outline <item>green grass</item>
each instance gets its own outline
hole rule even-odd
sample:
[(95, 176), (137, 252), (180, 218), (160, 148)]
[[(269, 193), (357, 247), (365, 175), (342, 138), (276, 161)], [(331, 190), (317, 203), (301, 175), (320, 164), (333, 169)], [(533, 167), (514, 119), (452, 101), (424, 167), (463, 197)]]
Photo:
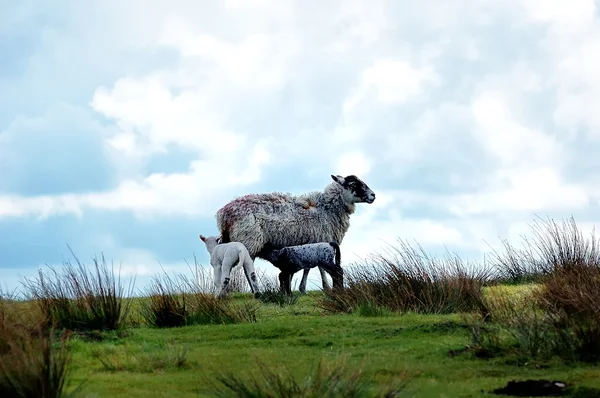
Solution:
[[(600, 371), (597, 367), (571, 364), (567, 366), (556, 362), (538, 363), (521, 363), (506, 357), (484, 360), (467, 353), (451, 356), (448, 352), (464, 348), (470, 341), (470, 334), (460, 315), (419, 315), (415, 314), (375, 316), (347, 315), (323, 315), (315, 305), (315, 299), (320, 293), (313, 292), (301, 297), (296, 304), (282, 307), (276, 304), (262, 304), (258, 314), (260, 322), (222, 325), (187, 326), (169, 329), (159, 329), (142, 326), (130, 329), (124, 338), (108, 333), (103, 341), (92, 341), (76, 337), (71, 342), (75, 385), (85, 379), (84, 395), (98, 397), (193, 397), (210, 396), (211, 383), (216, 383), (216, 373), (229, 372), (244, 380), (261, 371), (257, 364), (263, 363), (278, 372), (284, 369), (301, 382), (310, 375), (321, 358), (333, 360), (341, 356), (345, 357), (349, 369), (361, 369), (365, 377), (373, 381), (373, 387), (382, 387), (395, 380), (409, 380), (400, 396), (437, 397), (467, 397), (483, 396), (482, 390), (488, 391), (503, 386), (511, 379), (540, 378), (557, 379), (583, 386), (600, 388)], [(233, 294), (235, 301), (255, 300), (246, 294)]]
[[(110, 290), (95, 289), (94, 279), (101, 285), (112, 285), (111, 278), (101, 274), (95, 279), (77, 275), (50, 283), (29, 284), (30, 293), (41, 292), (38, 302), (14, 302), (8, 296), (0, 300), (0, 384), (4, 396), (15, 396), (15, 386), (32, 390), (30, 396), (63, 397), (62, 380), (73, 386), (83, 386), (83, 397), (199, 397), (203, 396), (285, 398), (390, 397), (481, 397), (513, 380), (535, 379), (560, 380), (570, 385), (571, 397), (600, 397), (600, 299), (600, 241), (583, 239), (572, 221), (560, 227), (550, 222), (529, 249), (519, 251), (507, 245), (509, 255), (499, 256), (497, 265), (474, 270), (458, 258), (435, 259), (402, 243), (393, 258), (374, 256), (371, 262), (346, 274), (348, 285), (341, 291), (285, 297), (277, 294), (276, 284), (263, 284), (258, 301), (243, 289), (224, 300), (176, 285), (150, 290), (156, 298), (121, 299)], [(30, 333), (36, 324), (47, 326), (49, 320), (77, 330), (62, 342), (69, 355), (61, 356), (47, 329), (35, 339)], [(57, 386), (54, 394), (45, 393), (43, 386)], [(168, 297), (185, 298), (185, 308)], [(65, 368), (72, 377), (60, 376)], [(63, 299), (74, 295), (74, 302)]]

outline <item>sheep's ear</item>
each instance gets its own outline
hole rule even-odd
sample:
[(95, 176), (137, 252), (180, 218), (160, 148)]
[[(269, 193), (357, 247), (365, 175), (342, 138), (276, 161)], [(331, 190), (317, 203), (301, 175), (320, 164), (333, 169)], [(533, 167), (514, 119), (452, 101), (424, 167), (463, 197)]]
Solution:
[(343, 185), (345, 181), (344, 177), (343, 177), (339, 175), (331, 175), (331, 176), (333, 180), (334, 181), (341, 185)]
[(201, 234), (200, 233), (199, 238), (204, 242), (206, 238)]

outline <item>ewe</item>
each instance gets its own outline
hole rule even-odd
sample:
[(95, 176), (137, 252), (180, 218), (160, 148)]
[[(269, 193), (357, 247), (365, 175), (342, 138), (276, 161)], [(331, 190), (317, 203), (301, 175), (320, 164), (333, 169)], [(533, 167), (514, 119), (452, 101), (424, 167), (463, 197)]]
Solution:
[[(247, 249), (253, 261), (257, 257), (267, 260), (269, 251), (286, 247), (321, 242), (335, 242), (340, 245), (350, 225), (350, 215), (354, 213), (356, 203), (372, 204), (375, 200), (375, 193), (362, 181), (353, 174), (346, 177), (330, 175), (333, 180), (323, 191), (309, 192), (298, 196), (276, 192), (259, 194), (251, 194), (236, 198), (218, 210), (216, 214), (217, 226), (221, 234), (221, 242), (241, 242)], [(319, 267), (324, 289), (329, 289), (324, 269)], [(310, 269), (305, 269), (300, 291), (305, 291), (306, 278)]]

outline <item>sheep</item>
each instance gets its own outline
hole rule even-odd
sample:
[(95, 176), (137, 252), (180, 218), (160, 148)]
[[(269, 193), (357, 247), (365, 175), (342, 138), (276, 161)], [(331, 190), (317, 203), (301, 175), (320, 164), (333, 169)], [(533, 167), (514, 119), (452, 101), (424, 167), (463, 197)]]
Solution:
[(218, 296), (221, 297), (227, 294), (230, 278), (232, 268), (237, 265), (242, 265), (247, 280), (255, 297), (259, 296), (259, 290), (257, 284), (257, 279), (254, 267), (253, 261), (250, 256), (247, 249), (243, 244), (238, 242), (220, 243), (220, 238), (216, 236), (206, 237), (200, 234), (199, 237), (205, 244), (206, 248), (210, 255), (210, 263), (213, 268), (214, 281), (215, 285), (219, 291)]
[[(216, 214), (217, 226), (221, 234), (221, 241), (225, 243), (235, 241), (243, 243), (253, 260), (257, 257), (265, 259), (266, 251), (302, 244), (333, 241), (340, 245), (350, 225), (350, 215), (354, 213), (356, 203), (372, 204), (375, 200), (375, 194), (368, 185), (354, 175), (343, 177), (339, 175), (330, 175), (333, 180), (324, 190), (295, 195), (276, 192), (259, 194), (250, 194), (236, 198), (218, 210)], [(325, 290), (329, 288), (324, 269), (318, 266)], [(310, 269), (305, 269), (303, 279), (304, 285)]]
[[(321, 242), (309, 244), (292, 246), (266, 252), (265, 258), (280, 270), (279, 278), (281, 289), (284, 293), (291, 295), (291, 279), (296, 272), (302, 269), (306, 271), (318, 266), (323, 268), (332, 275), (334, 289), (339, 289), (343, 288), (343, 271), (341, 267), (341, 258), (339, 245), (335, 242)], [(304, 286), (306, 284), (303, 277)]]

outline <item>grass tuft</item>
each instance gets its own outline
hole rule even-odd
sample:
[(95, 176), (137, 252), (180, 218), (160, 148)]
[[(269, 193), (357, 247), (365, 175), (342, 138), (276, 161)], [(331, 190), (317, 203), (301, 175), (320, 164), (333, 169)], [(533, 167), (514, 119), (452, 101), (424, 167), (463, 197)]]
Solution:
[(258, 397), (281, 398), (301, 398), (368, 397), (395, 397), (399, 395), (406, 385), (406, 380), (404, 376), (400, 376), (398, 381), (393, 385), (378, 391), (372, 391), (372, 382), (370, 378), (364, 376), (361, 369), (349, 370), (345, 360), (325, 361), (321, 359), (311, 374), (300, 382), (287, 371), (275, 370), (275, 366), (270, 366), (258, 360), (255, 368), (261, 370), (257, 372), (252, 372), (249, 378), (242, 378), (231, 372), (221, 372), (215, 377), (219, 384), (212, 389), (211, 394), (216, 397), (226, 397), (253, 398)]
[[(61, 274), (51, 267), (51, 276), (46, 276), (40, 268), (37, 280), (26, 280), (24, 284), (32, 299), (36, 302), (44, 317), (44, 325), (47, 329), (53, 325), (58, 328), (81, 332), (104, 330), (117, 330), (122, 329), (129, 312), (130, 301), (124, 300), (126, 292), (120, 281), (120, 277), (115, 277), (114, 268), (109, 269), (103, 254), (100, 262), (94, 257), (94, 269), (90, 270), (73, 255), (77, 263), (77, 267), (69, 262), (65, 262)], [(134, 286), (132, 281), (129, 294)]]
[(531, 264), (537, 264), (540, 283), (527, 298), (512, 298), (508, 293), (498, 290), (487, 299), (487, 306), (490, 311), (489, 321), (494, 322), (493, 326), (482, 326), (481, 322), (472, 322), (473, 347), (481, 351), (500, 353), (509, 351), (528, 358), (548, 359), (554, 356), (571, 361), (600, 362), (600, 299), (598, 295), (600, 288), (600, 245), (593, 232), (589, 239), (585, 239), (572, 218), (560, 225), (550, 220), (532, 226), (535, 238), (532, 242), (526, 241), (526, 248), (520, 258), (526, 264), (521, 269), (513, 260), (515, 251), (509, 246), (506, 259), (497, 263), (499, 266), (510, 265), (507, 275), (517, 269), (524, 275)]
[(189, 309), (187, 305), (185, 294), (172, 278), (165, 274), (163, 277), (154, 276), (146, 290), (147, 300), (142, 301), (140, 310), (143, 318), (148, 325), (159, 328), (181, 327), (187, 324), (188, 313)]
[(256, 298), (261, 302), (267, 304), (276, 304), (281, 307), (293, 305), (297, 303), (301, 295), (299, 292), (292, 292), (292, 294), (288, 295), (280, 290), (279, 280), (278, 280), (277, 276), (270, 276), (262, 274), (259, 279), (259, 287), (260, 291)]
[(206, 286), (199, 285), (181, 273), (174, 278), (170, 278), (166, 273), (161, 277), (154, 277), (147, 291), (149, 298), (141, 304), (142, 315), (148, 325), (161, 328), (176, 327), (188, 325), (221, 324), (230, 324), (246, 322), (257, 322), (258, 303), (249, 301), (237, 302), (229, 296), (219, 297), (212, 292), (206, 292)]
[(412, 312), (427, 314), (440, 314), (475, 310), (484, 311), (483, 290), (484, 283), (489, 279), (490, 270), (482, 267), (468, 267), (457, 257), (448, 257), (442, 260), (428, 257), (421, 247), (419, 251), (399, 239), (399, 247), (393, 248), (391, 254), (387, 256), (379, 254), (372, 255), (364, 264), (345, 270), (347, 285), (343, 290), (325, 291), (318, 305), (324, 310), (334, 313), (352, 313), (363, 307), (384, 308), (390, 311), (403, 313)]
[[(49, 398), (70, 396), (78, 392), (79, 388), (67, 396), (66, 391), (70, 380), (70, 369), (71, 357), (67, 348), (67, 344), (71, 337), (71, 333), (65, 330), (60, 334), (60, 340), (56, 342), (54, 329), (50, 329), (46, 334), (40, 324), (36, 333), (21, 328), (5, 329), (1, 331), (1, 339), (4, 343), (5, 347), (0, 354), (0, 396), (7, 398), (28, 398), (40, 397)], [(58, 348), (54, 347), (58, 342)]]

